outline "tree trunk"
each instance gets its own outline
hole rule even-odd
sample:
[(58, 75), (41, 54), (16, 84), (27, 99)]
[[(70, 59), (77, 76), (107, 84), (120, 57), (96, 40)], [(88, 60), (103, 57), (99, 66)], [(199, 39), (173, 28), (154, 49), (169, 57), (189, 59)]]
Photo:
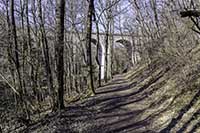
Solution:
[(63, 109), (64, 107), (64, 60), (63, 56), (64, 52), (64, 27), (65, 9), (65, 0), (57, 0), (56, 3), (56, 43), (55, 47), (56, 57), (57, 75), (58, 89), (58, 107), (59, 109)]
[(94, 0), (89, 0), (89, 6), (87, 18), (87, 31), (86, 42), (87, 50), (88, 58), (88, 62), (90, 69), (89, 71), (90, 75), (90, 88), (93, 94), (95, 94), (94, 86), (93, 75), (92, 55), (91, 37), (92, 33), (92, 18), (94, 11)]
[(11, 35), (12, 43), (14, 46), (14, 62), (16, 69), (16, 75), (17, 87), (19, 90), (19, 96), (20, 104), (22, 108), (22, 109), (26, 115), (27, 118), (30, 119), (29, 112), (27, 106), (27, 101), (24, 100), (25, 96), (24, 98), (24, 93), (23, 89), (22, 80), (23, 80), (20, 72), (20, 67), (19, 52), (17, 38), (17, 34), (15, 21), (14, 6), (14, 0), (11, 0), (10, 2), (10, 6), (11, 22)]
[(12, 43), (14, 47), (14, 61), (16, 69), (17, 76), (19, 85), (18, 87), (20, 95), (20, 102), (22, 103), (23, 100), (22, 95), (22, 84), (21, 80), (20, 67), (19, 56), (18, 52), (19, 52), (17, 40), (17, 35), (16, 30), (14, 10), (14, 0), (11, 0), (10, 5), (11, 22), (11, 35)]
[[(32, 57), (32, 51), (31, 36), (30, 29), (29, 14), (29, 9), (28, 11), (29, 7), (28, 9), (29, 0), (26, 0), (26, 17), (27, 31), (27, 36), (26, 40), (27, 38), (28, 53), (28, 60), (31, 62), (33, 62)], [(29, 67), (30, 71), (29, 69), (29, 75), (31, 78), (31, 87), (33, 87), (33, 91), (36, 87), (34, 86), (36, 86), (33, 81), (34, 81), (34, 71), (33, 73), (34, 69), (33, 64), (28, 63), (31, 65), (29, 65), (30, 69)]]
[[(112, 18), (113, 20), (112, 15), (112, 10), (113, 9), (109, 8), (106, 13), (107, 14), (106, 31), (106, 36), (105, 43), (106, 47), (105, 52), (106, 50), (105, 65), (106, 63), (105, 72), (105, 82), (109, 82), (107, 81), (109, 80), (112, 78), (111, 71), (111, 35), (110, 37), (111, 32), (111, 28)], [(106, 7), (110, 7), (111, 5), (111, 1), (109, 0), (107, 1), (106, 2)]]
[(47, 79), (47, 83), (49, 91), (50, 94), (52, 98), (52, 102), (51, 103), (53, 108), (53, 110), (56, 104), (54, 93), (55, 93), (54, 91), (53, 84), (52, 73), (50, 63), (49, 53), (49, 49), (47, 40), (45, 31), (44, 22), (42, 14), (42, 5), (41, 0), (38, 0), (39, 15), (38, 13), (38, 15), (40, 23), (39, 22), (40, 26), (40, 37), (42, 45), (42, 47), (44, 58), (45, 64), (45, 68)]
[(99, 28), (99, 24), (97, 20), (96, 21), (96, 17), (94, 13), (96, 27), (97, 37), (97, 47), (96, 52), (97, 50), (96, 59), (98, 66), (99, 71), (98, 76), (98, 84), (100, 88), (101, 84), (101, 78), (102, 80), (101, 73), (102, 73), (101, 68), (102, 60), (101, 62), (102, 54), (101, 56), (102, 52), (102, 49), (100, 47), (100, 43)]
[(109, 51), (109, 20), (106, 21), (108, 21), (106, 25), (106, 29), (107, 27), (106, 32), (105, 46), (106, 45), (105, 49), (106, 47), (105, 52), (106, 50), (105, 55), (106, 53), (105, 60), (105, 65), (106, 63), (105, 72), (105, 82), (108, 82), (109, 78), (108, 75), (108, 71), (109, 67), (108, 69), (109, 65), (108, 67), (109, 59), (109, 53), (108, 55)]

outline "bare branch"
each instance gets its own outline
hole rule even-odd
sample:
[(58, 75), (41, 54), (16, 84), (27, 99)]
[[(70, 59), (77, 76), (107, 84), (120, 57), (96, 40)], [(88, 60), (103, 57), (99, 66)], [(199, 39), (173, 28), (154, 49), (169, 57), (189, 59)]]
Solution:
[(185, 11), (181, 11), (180, 13), (181, 17), (199, 17), (200, 15), (200, 11), (196, 10), (189, 10)]
[(0, 77), (2, 77), (2, 78), (10, 87), (17, 95), (20, 95), (18, 91), (17, 91), (13, 85), (11, 85), (11, 82), (10, 84), (6, 77), (2, 74), (0, 72)]

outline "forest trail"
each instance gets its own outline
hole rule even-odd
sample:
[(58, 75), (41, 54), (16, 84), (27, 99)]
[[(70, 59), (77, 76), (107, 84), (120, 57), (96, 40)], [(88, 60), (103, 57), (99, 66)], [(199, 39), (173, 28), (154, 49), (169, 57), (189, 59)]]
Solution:
[[(93, 0), (56, 0), (56, 2), (37, 0), (22, 0), (18, 1), (10, 0), (2, 0), (0, 7), (0, 70), (0, 133), (84, 133), (180, 133), (200, 133), (200, 41), (199, 37), (200, 33), (200, 28), (199, 23), (200, 13), (199, 9), (200, 1), (196, 0), (180, 0), (174, 1), (160, 0), (101, 0), (97, 1)], [(103, 79), (107, 80), (111, 76), (115, 76), (108, 83), (104, 83)], [(102, 79), (103, 86), (98, 88), (97, 86)]]
[(196, 84), (200, 76), (194, 71), (192, 75), (190, 68), (186, 83), (184, 83), (179, 74), (187, 65), (185, 65), (178, 63), (170, 63), (166, 61), (156, 61), (148, 65), (139, 66), (124, 74), (115, 76), (113, 79), (103, 86), (96, 89), (96, 95), (80, 101), (70, 104), (63, 110), (61, 112), (49, 113), (42, 119), (31, 124), (27, 128), (15, 129), (15, 132), (52, 133), (56, 132), (75, 133), (146, 133), (163, 132), (161, 133), (178, 132), (180, 133), (185, 132), (198, 132), (199, 125), (200, 103), (198, 99), (200, 98), (200, 92), (198, 89)]
[[(154, 132), (158, 132), (167, 127), (171, 130), (179, 130), (175, 128), (175, 126), (179, 124), (171, 125), (169, 124), (175, 114), (173, 108), (178, 102), (182, 102), (183, 105), (179, 107), (180, 109), (186, 107), (183, 103), (180, 98), (184, 98), (180, 96), (184, 93), (185, 96), (192, 96), (196, 93), (187, 94), (181, 90), (179, 91), (175, 90), (174, 92), (168, 93), (174, 88), (169, 86), (169, 83), (172, 84), (170, 80), (175, 80), (173, 76), (174, 75), (173, 71), (178, 71), (176, 67), (169, 67), (165, 63), (164, 67), (162, 63), (153, 63), (148, 66), (141, 66), (125, 74), (116, 76), (108, 83), (102, 87), (101, 87), (96, 90), (97, 94), (94, 96), (84, 100), (85, 101), (78, 102), (68, 106), (65, 110), (58, 114), (57, 113), (51, 114), (41, 121), (27, 129), (25, 129), (29, 132), (64, 132), (71, 133), (69, 132), (86, 133), (102, 133), (106, 132), (111, 133), (121, 132), (128, 133), (138, 133), (143, 132), (147, 133)], [(168, 127), (169, 125), (172, 127)]]

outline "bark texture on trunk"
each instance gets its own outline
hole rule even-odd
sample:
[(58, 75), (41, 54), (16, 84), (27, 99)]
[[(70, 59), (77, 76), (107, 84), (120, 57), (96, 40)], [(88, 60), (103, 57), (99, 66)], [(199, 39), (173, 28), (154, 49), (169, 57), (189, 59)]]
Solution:
[(58, 103), (58, 107), (59, 109), (63, 109), (64, 107), (64, 60), (63, 56), (64, 52), (64, 26), (65, 8), (65, 0), (57, 0), (56, 3), (56, 43), (55, 47), (56, 57), (57, 76), (58, 88), (58, 99), (57, 97)]
[(87, 20), (87, 31), (86, 42), (87, 50), (88, 58), (88, 62), (90, 69), (89, 71), (90, 75), (90, 87), (93, 94), (95, 94), (94, 86), (93, 75), (92, 55), (91, 37), (92, 31), (92, 18), (94, 11), (94, 0), (89, 0), (89, 6)]

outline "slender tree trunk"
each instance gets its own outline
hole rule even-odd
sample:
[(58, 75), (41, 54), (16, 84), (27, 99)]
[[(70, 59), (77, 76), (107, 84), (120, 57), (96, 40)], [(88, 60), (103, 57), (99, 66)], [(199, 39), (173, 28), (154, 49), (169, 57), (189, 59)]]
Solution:
[(16, 69), (16, 71), (17, 81), (16, 79), (17, 83), (18, 81), (17, 86), (19, 90), (19, 94), (20, 94), (19, 96), (20, 104), (22, 108), (25, 113), (27, 118), (30, 119), (29, 112), (27, 106), (27, 101), (26, 101), (22, 98), (25, 98), (24, 95), (23, 87), (22, 82), (23, 79), (22, 79), (20, 71), (20, 65), (19, 56), (19, 52), (17, 38), (16, 26), (15, 22), (14, 5), (14, 0), (11, 0), (10, 2), (10, 6), (11, 22), (11, 35), (12, 43), (14, 46), (14, 61)]
[[(35, 60), (32, 62), (36, 62), (33, 64), (36, 64), (35, 69), (34, 75), (32, 75), (33, 73), (34, 66), (33, 69), (31, 67), (31, 72), (32, 74), (30, 75), (34, 76), (30, 78), (33, 79), (34, 84), (33, 87), (34, 94), (36, 95), (38, 104), (40, 105), (40, 103), (42, 100), (41, 94), (39, 92), (36, 88), (38, 88), (36, 87), (40, 88), (39, 79), (40, 75), (38, 73), (39, 69), (41, 65), (39, 64), (41, 64), (39, 60), (41, 59), (39, 58), (41, 54), (40, 55), (41, 51), (40, 53), (41, 50), (38, 50), (35, 56)], [(35, 4), (36, 2), (35, 0), (31, 0), (31, 11), (33, 18), (34, 29), (32, 30), (34, 34), (35, 40), (38, 48), (40, 48), (40, 44), (38, 34), (38, 28), (36, 18), (37, 17), (36, 12), (36, 8)], [(31, 49), (31, 46), (30, 47)]]
[[(108, 82), (108, 80), (112, 78), (111, 71), (111, 40), (110, 42), (111, 36), (110, 37), (111, 31), (110, 33), (111, 29), (112, 15), (112, 10), (110, 7), (107, 11), (107, 15), (106, 30), (106, 37), (105, 42), (106, 48), (105, 52), (106, 50), (106, 58), (105, 62), (106, 66), (105, 71), (105, 81)], [(110, 6), (111, 5), (111, 1), (109, 0), (106, 1), (106, 6)]]
[(24, 15), (24, 8), (25, 4), (24, 1), (20, 0), (21, 14), (20, 13), (21, 17), (21, 21), (22, 35), (22, 41), (23, 39), (22, 43), (23, 47), (22, 45), (22, 57), (21, 70), (22, 86), (23, 90), (22, 90), (25, 96), (26, 92), (26, 89), (24, 88), (26, 88), (24, 79), (25, 75), (25, 70), (26, 72), (25, 67), (26, 67), (25, 64), (27, 62), (25, 62), (27, 46), (26, 38), (24, 37), (26, 37), (25, 32), (24, 17), (25, 13)]
[(17, 40), (17, 35), (16, 30), (14, 10), (14, 0), (11, 0), (10, 5), (11, 22), (11, 35), (12, 43), (14, 47), (14, 54), (15, 56), (14, 61), (16, 69), (17, 76), (19, 84), (19, 93), (21, 94), (20, 97), (20, 102), (24, 101), (23, 100), (22, 95), (23, 94), (22, 89), (22, 84), (21, 79), (20, 68), (19, 55), (18, 51), (19, 52)]
[(43, 53), (44, 55), (45, 67), (47, 79), (47, 83), (49, 91), (50, 94), (52, 98), (52, 102), (51, 102), (53, 110), (54, 110), (55, 105), (56, 107), (55, 94), (54, 96), (55, 91), (54, 93), (52, 74), (50, 62), (49, 51), (48, 43), (47, 41), (46, 34), (45, 30), (43, 17), (42, 14), (42, 5), (41, 0), (38, 0), (38, 4), (39, 12), (38, 12), (39, 14), (38, 15), (40, 23), (39, 22), (40, 26), (40, 33), (41, 37), (40, 35), (41, 40)]
[(89, 58), (88, 62), (90, 69), (89, 71), (90, 75), (90, 88), (93, 94), (95, 94), (94, 84), (93, 77), (93, 70), (92, 55), (91, 37), (92, 33), (92, 18), (94, 11), (94, 0), (89, 0), (89, 6), (87, 18), (87, 30), (86, 43), (88, 56), (88, 60)]
[(101, 55), (103, 51), (102, 50), (100, 47), (100, 41), (99, 28), (99, 24), (97, 19), (96, 18), (95, 12), (93, 15), (95, 19), (96, 28), (97, 36), (97, 47), (96, 52), (97, 50), (96, 59), (98, 66), (99, 71), (98, 76), (98, 84), (100, 88), (101, 84), (101, 78), (102, 80), (101, 73), (102, 73), (101, 68), (102, 60), (101, 62), (102, 54), (100, 59), (100, 53)]
[[(32, 51), (31, 36), (30, 29), (29, 14), (29, 9), (28, 11), (29, 7), (28, 9), (29, 0), (26, 0), (26, 17), (27, 31), (27, 38), (25, 39), (27, 39), (26, 43), (27, 41), (28, 51), (28, 60), (29, 62), (33, 62), (32, 57)], [(31, 85), (35, 90), (36, 86), (33, 81), (34, 81), (34, 71), (33, 73), (34, 69), (33, 64), (28, 63), (31, 65), (29, 65), (30, 69), (29, 71), (29, 75), (31, 78)]]
[(113, 37), (114, 33), (114, 19), (112, 16), (110, 26), (110, 35), (111, 33), (110, 40), (110, 59), (109, 57), (110, 61), (110, 70), (109, 74), (110, 72), (110, 77), (113, 78), (113, 72), (112, 71), (114, 67), (113, 61), (114, 59), (114, 47), (113, 49), (114, 43), (114, 35)]
[[(106, 41), (105, 45), (106, 45), (105, 49), (106, 47), (105, 52), (106, 50), (105, 55), (106, 53), (105, 60), (105, 65), (106, 63), (105, 72), (105, 82), (108, 82), (109, 79), (108, 74), (108, 60), (109, 56), (108, 58), (109, 54), (108, 56), (109, 41), (109, 22), (107, 22), (106, 27), (107, 28), (106, 31), (106, 36), (105, 43)], [(108, 19), (107, 21), (109, 21)]]
[(112, 78), (111, 71), (111, 46), (112, 42), (110, 34), (110, 27), (111, 29), (110, 24), (110, 20), (108, 20), (107, 24), (106, 28), (107, 26), (106, 33), (106, 38), (105, 43), (106, 41), (105, 45), (106, 43), (106, 48), (105, 52), (106, 50), (105, 54), (106, 52), (105, 63), (106, 64), (105, 71), (105, 82), (109, 82), (107, 81), (110, 80)]
[[(12, 81), (14, 85), (15, 83), (15, 78), (14, 74), (15, 76), (14, 72), (15, 73), (13, 69), (12, 70), (13, 65), (13, 62), (15, 62), (13, 55), (13, 50), (12, 52), (13, 47), (11, 37), (11, 26), (10, 19), (9, 15), (10, 17), (9, 10), (9, 0), (6, 0), (6, 9), (7, 25), (8, 39), (8, 43), (9, 45), (7, 49), (8, 59), (9, 65), (9, 69), (12, 76)], [(18, 94), (14, 93), (15, 103), (16, 108), (18, 106), (17, 103), (18, 102), (17, 99), (17, 95)]]
[(56, 53), (56, 59), (57, 73), (58, 91), (58, 107), (59, 109), (63, 109), (64, 107), (64, 60), (63, 56), (64, 52), (64, 27), (65, 9), (65, 0), (56, 0), (56, 43), (55, 47)]

